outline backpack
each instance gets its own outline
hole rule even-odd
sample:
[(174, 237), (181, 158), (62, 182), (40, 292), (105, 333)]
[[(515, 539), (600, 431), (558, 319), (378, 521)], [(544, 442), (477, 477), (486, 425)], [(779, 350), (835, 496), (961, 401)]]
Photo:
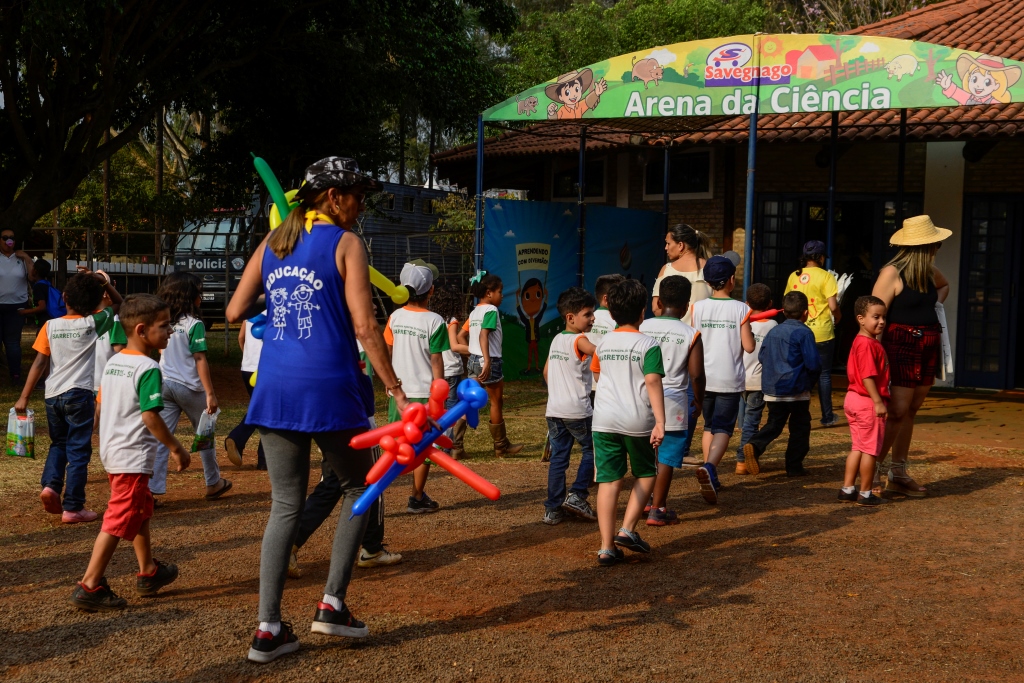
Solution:
[(57, 318), (67, 315), (67, 309), (61, 291), (52, 286), (50, 282), (46, 280), (39, 280), (39, 284), (46, 284), (48, 289), (47, 302), (46, 301), (47, 313), (51, 318)]

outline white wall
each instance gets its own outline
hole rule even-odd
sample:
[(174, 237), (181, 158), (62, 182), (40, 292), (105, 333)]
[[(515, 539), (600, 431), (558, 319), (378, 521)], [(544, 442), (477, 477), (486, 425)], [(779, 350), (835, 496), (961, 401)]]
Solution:
[[(960, 262), (962, 231), (964, 179), (964, 159), (961, 153), (965, 142), (929, 142), (926, 148), (925, 186), (923, 208), (925, 214), (929, 215), (937, 226), (953, 230), (953, 235), (944, 242), (936, 257), (936, 266), (950, 281), (950, 292), (944, 305), (949, 327), (954, 360), (957, 352), (957, 314), (959, 298)], [(938, 384), (952, 386), (954, 377)]]

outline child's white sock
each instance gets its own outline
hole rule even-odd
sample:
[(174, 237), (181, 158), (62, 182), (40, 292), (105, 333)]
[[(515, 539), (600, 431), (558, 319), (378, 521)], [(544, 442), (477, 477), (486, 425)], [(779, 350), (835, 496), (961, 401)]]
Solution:
[(275, 636), (279, 634), (281, 630), (281, 621), (276, 621), (274, 622), (260, 622), (259, 627), (258, 627), (260, 631), (268, 632)]
[(343, 605), (343, 601), (334, 596), (324, 594), (322, 602), (327, 604), (337, 611), (341, 611)]
[(870, 497), (871, 493), (872, 493), (870, 489), (868, 490), (859, 492), (860, 497), (865, 498), (865, 499)]
[(848, 494), (852, 493), (856, 490), (856, 486), (855, 485), (853, 486), (846, 486), (842, 487), (842, 492), (846, 494)]

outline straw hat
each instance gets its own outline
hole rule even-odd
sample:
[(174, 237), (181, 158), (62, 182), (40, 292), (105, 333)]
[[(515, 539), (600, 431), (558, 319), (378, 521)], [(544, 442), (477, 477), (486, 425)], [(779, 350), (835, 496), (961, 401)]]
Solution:
[(1022, 71), (1020, 67), (1015, 65), (1006, 65), (1002, 58), (981, 54), (977, 59), (970, 54), (964, 53), (959, 56), (956, 63), (957, 72), (962, 80), (972, 64), (977, 66), (989, 72), (998, 71), (1006, 73), (1008, 83), (1007, 87), (1013, 86), (1021, 77)]
[(890, 244), (898, 246), (917, 246), (937, 243), (953, 235), (951, 230), (935, 226), (930, 217), (926, 215), (922, 215), (909, 218), (904, 221), (902, 229), (895, 232), (890, 239)]
[(561, 88), (577, 80), (581, 82), (581, 92), (586, 93), (593, 83), (593, 73), (591, 69), (586, 68), (579, 71), (571, 71), (565, 74), (560, 75), (555, 83), (547, 85), (544, 92), (552, 101), (559, 102), (558, 93)]

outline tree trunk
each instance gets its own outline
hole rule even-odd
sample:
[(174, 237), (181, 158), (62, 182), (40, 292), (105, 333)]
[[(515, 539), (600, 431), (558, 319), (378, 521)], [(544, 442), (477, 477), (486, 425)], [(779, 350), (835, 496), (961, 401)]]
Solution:
[[(110, 163), (109, 158), (104, 160), (103, 165), (103, 243), (103, 252), (109, 262), (110, 200)], [(110, 137), (109, 128), (104, 134), (104, 143), (109, 142)]]
[[(164, 111), (162, 107), (155, 121), (155, 158), (154, 162), (155, 176), (155, 194), (158, 198), (162, 196), (163, 184), (164, 138)], [(161, 263), (162, 249), (162, 230), (159, 201), (157, 211), (154, 217), (155, 253), (157, 264)]]

